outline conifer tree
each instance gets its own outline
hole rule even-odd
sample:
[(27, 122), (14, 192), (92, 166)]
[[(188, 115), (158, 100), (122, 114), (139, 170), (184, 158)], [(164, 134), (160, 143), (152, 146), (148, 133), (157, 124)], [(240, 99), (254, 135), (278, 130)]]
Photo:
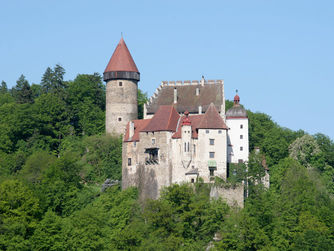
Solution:
[(32, 91), (28, 82), (25, 78), (26, 77), (22, 74), (18, 80), (17, 79), (17, 83), (14, 89), (14, 93), (13, 93), (17, 103), (33, 103), (32, 92)]

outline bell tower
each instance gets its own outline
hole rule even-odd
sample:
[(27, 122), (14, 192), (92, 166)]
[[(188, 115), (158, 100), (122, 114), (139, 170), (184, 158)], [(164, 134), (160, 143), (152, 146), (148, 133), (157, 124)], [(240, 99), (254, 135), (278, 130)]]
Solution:
[(137, 98), (138, 88), (138, 83), (140, 80), (140, 74), (132, 57), (122, 37), (117, 46), (103, 74), (103, 78), (106, 83), (106, 134), (112, 134), (110, 133), (122, 134), (125, 132), (125, 128), (128, 122), (138, 118)]

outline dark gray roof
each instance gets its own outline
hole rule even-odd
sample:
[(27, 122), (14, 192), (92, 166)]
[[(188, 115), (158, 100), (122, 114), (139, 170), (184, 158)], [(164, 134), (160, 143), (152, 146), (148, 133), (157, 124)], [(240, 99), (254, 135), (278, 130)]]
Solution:
[[(221, 112), (221, 106), (224, 100), (223, 97), (223, 83), (212, 83), (201, 85), (202, 84), (180, 85), (163, 85), (157, 95), (151, 99), (151, 101), (146, 106), (148, 114), (154, 114), (158, 110), (159, 106), (164, 105), (173, 105), (179, 113), (183, 113), (187, 110), (191, 113), (198, 113), (198, 107), (202, 105), (202, 113), (205, 113), (211, 102), (214, 104), (219, 113)], [(178, 103), (174, 104), (174, 89), (178, 90), (177, 91), (177, 102)], [(196, 95), (196, 88), (199, 88), (199, 95)]]
[(246, 118), (248, 117), (247, 114), (246, 110), (241, 106), (239, 105), (234, 105), (233, 107), (229, 109), (226, 113), (226, 118)]

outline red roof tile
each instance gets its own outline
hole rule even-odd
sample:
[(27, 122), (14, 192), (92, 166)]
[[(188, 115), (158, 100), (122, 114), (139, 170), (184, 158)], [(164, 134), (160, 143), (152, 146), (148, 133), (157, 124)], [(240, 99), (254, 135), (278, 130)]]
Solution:
[(144, 119), (140, 120), (135, 120), (131, 121), (134, 123), (134, 134), (132, 138), (130, 140), (129, 137), (129, 126), (131, 122), (128, 123), (126, 128), (126, 132), (124, 136), (124, 141), (126, 142), (139, 141), (139, 133), (142, 129), (146, 127), (151, 120), (152, 119)]
[(104, 72), (124, 71), (131, 72), (139, 72), (133, 59), (122, 37), (116, 48)]
[(180, 116), (177, 112), (173, 106), (160, 106), (156, 113), (155, 114), (152, 118), (150, 122), (142, 131), (146, 132), (159, 131), (176, 131), (177, 124), (180, 117)]
[(222, 118), (219, 114), (213, 103), (211, 103), (200, 123), (198, 126), (199, 129), (228, 129)]

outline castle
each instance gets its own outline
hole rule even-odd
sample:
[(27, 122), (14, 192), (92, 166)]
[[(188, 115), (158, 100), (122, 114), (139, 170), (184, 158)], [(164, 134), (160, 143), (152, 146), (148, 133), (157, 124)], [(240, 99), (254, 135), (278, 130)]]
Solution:
[(122, 189), (136, 185), (144, 197), (159, 198), (161, 188), (176, 183), (190, 182), (194, 183), (200, 178), (206, 183), (214, 182), (215, 175), (225, 180), (228, 175), (228, 167), (230, 163), (247, 162), (249, 153), (248, 126), (248, 118), (245, 109), (239, 104), (240, 100), (238, 94), (234, 98), (234, 106), (225, 113), (224, 80), (205, 80), (203, 76), (200, 81), (163, 81), (154, 94), (144, 106), (144, 118), (138, 121), (137, 101), (138, 83), (140, 79), (140, 73), (122, 37), (104, 72), (103, 77), (106, 82), (106, 133), (123, 134), (122, 163)]

